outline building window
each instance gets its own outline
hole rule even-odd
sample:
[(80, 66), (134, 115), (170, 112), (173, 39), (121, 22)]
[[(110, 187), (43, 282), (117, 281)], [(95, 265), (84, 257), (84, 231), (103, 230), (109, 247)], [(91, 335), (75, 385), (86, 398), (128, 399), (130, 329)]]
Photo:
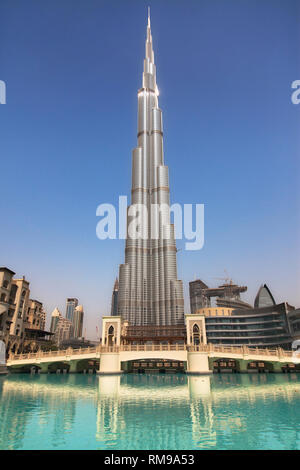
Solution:
[(114, 343), (114, 327), (111, 325), (108, 330), (108, 346), (112, 346)]
[(200, 342), (200, 333), (199, 326), (196, 324), (194, 324), (193, 329), (193, 343), (194, 345), (198, 345)]

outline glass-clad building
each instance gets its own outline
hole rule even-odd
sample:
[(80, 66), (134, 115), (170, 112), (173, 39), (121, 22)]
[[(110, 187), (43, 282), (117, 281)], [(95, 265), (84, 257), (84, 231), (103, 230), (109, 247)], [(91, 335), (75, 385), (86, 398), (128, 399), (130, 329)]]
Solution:
[(292, 338), (294, 340), (300, 340), (300, 308), (296, 309), (293, 309), (289, 311), (288, 315), (288, 319), (290, 327)]
[(66, 319), (73, 323), (74, 315), (75, 308), (78, 306), (78, 299), (74, 298), (67, 298), (66, 307)]
[[(297, 331), (300, 326), (300, 315), (297, 315), (295, 309), (287, 303), (276, 304), (276, 303), (266, 283), (258, 289), (253, 308), (248, 304), (248, 308), (242, 307), (234, 308), (235, 303), (229, 302), (231, 308), (214, 307), (212, 306), (199, 309), (196, 312), (205, 315), (206, 334), (208, 343), (228, 345), (266, 347), (281, 347), (285, 349), (290, 349), (293, 340)], [(221, 303), (217, 301), (217, 306)]]
[(288, 321), (287, 317), (288, 307), (286, 303), (265, 307), (242, 310), (234, 310), (230, 316), (206, 316), (205, 318), (207, 341), (214, 344), (243, 345), (262, 347), (275, 347), (290, 348), (292, 340)]

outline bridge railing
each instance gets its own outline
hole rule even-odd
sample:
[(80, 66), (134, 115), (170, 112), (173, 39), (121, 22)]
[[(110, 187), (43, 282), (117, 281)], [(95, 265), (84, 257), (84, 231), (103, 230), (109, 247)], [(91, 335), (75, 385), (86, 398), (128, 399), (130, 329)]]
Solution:
[(49, 357), (55, 357), (64, 356), (77, 355), (92, 354), (100, 351), (100, 347), (89, 347), (85, 348), (75, 349), (71, 348), (60, 350), (43, 351), (39, 351), (34, 353), (33, 352), (22, 354), (15, 354), (11, 353), (8, 360), (16, 360), (37, 359)]
[(253, 356), (260, 355), (268, 356), (287, 357), (295, 357), (294, 351), (288, 351), (281, 348), (274, 348), (270, 349), (266, 348), (261, 348), (250, 346), (239, 346), (215, 345), (210, 343), (205, 345), (204, 344), (188, 346), (189, 351), (196, 351), (212, 353), (214, 352), (219, 353), (227, 353)]
[(121, 351), (127, 351), (131, 352), (138, 351), (182, 351), (187, 349), (185, 348), (187, 348), (185, 344), (162, 344), (136, 345), (131, 344), (127, 345), (122, 345), (121, 347)]
[[(35, 353), (19, 354), (10, 354), (9, 360), (19, 360), (36, 359), (72, 356), (76, 355), (80, 356), (84, 355), (106, 353), (158, 351), (178, 351), (201, 352), (214, 353), (229, 354), (233, 354), (255, 356), (262, 355), (267, 356), (286, 357), (288, 358), (295, 357), (295, 353), (292, 351), (287, 351), (280, 348), (275, 348), (271, 349), (246, 346), (238, 346), (216, 345), (210, 343), (208, 344), (193, 345), (179, 344), (132, 344), (117, 346), (104, 346), (100, 345), (96, 347), (92, 347), (77, 349), (70, 348), (56, 351), (39, 351)], [(300, 354), (298, 354), (299, 358), (300, 360)]]

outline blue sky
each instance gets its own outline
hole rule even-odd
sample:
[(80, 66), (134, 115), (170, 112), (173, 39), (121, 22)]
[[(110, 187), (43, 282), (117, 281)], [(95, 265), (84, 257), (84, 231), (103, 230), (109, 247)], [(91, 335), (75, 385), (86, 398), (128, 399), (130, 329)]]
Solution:
[(164, 128), (165, 162), (169, 167), (172, 203), (205, 203), (205, 246), (198, 252), (178, 251), (178, 272), (185, 285), (187, 313), (189, 311), (188, 282), (198, 277), (215, 286), (226, 269), (234, 281), (249, 286), (243, 299), (252, 302), (260, 284), (267, 282), (277, 302), (286, 301), (300, 307), (299, 198), (299, 140), (300, 106), (291, 103), (291, 83), (300, 77), (299, 43), (300, 29), (299, 1), (255, 0), (165, 0), (161, 1), (125, 0), (62, 0), (41, 1), (35, 0), (2, 0), (0, 7), (0, 78), (7, 84), (7, 105), (0, 105), (1, 202), (0, 264), (7, 266), (30, 280), (32, 296), (43, 301), (49, 315), (56, 305), (64, 312), (66, 296), (78, 297), (85, 309), (88, 336), (95, 337), (95, 325), (100, 326), (100, 315), (109, 313), (112, 287), (119, 265), (124, 259), (124, 241), (99, 241), (96, 237), (96, 207), (102, 202), (117, 203), (118, 196), (130, 193), (131, 151), (136, 145), (137, 90), (141, 85), (147, 5), (151, 6), (152, 30)]

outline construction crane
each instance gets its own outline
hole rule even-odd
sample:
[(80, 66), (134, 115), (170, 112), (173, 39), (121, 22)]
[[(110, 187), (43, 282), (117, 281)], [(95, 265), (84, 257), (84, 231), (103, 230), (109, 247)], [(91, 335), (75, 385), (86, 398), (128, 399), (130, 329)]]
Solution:
[(224, 271), (227, 276), (228, 277), (213, 277), (213, 279), (223, 280), (227, 284), (233, 285), (233, 281), (231, 277), (229, 275), (226, 269), (224, 269)]

